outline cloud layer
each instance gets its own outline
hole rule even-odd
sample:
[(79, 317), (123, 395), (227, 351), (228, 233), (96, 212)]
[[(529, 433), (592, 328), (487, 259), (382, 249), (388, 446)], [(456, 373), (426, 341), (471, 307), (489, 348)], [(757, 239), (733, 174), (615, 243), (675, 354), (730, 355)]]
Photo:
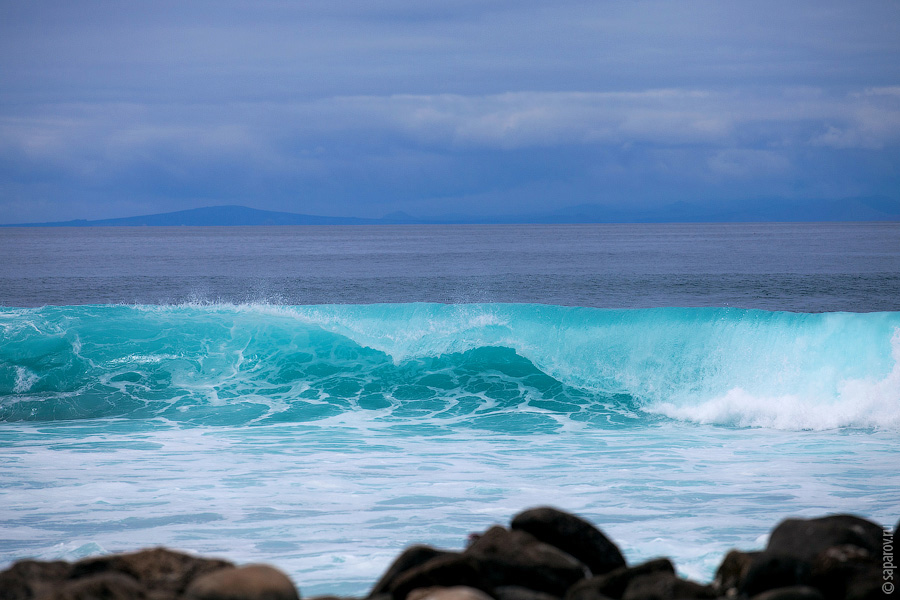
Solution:
[(0, 9), (0, 76), (0, 222), (116, 216), (225, 203), (320, 214), (376, 216), (398, 209), (423, 215), (470, 211), (499, 214), (584, 203), (662, 203), (687, 199), (733, 203), (756, 197), (836, 198), (859, 195), (897, 195), (900, 185), (900, 6), (892, 2), (756, 4), (751, 8), (723, 3), (449, 2), (437, 8), (398, 0), (385, 3), (245, 3), (161, 4), (162, 9), (87, 3), (8, 3)]

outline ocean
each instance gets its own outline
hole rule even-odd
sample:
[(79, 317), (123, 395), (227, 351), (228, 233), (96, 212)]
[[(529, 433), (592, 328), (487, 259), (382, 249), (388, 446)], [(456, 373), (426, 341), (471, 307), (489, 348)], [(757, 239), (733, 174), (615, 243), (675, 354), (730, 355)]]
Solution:
[(758, 224), (709, 224), (136, 228), (0, 228), (0, 568), (24, 557), (67, 560), (158, 545), (230, 559), (273, 564), (291, 575), (303, 594), (364, 594), (401, 549), (416, 542), (460, 550), (468, 536), (536, 505), (551, 505), (584, 516), (618, 543), (629, 562), (669, 555), (682, 575), (708, 582), (729, 548), (761, 549), (771, 528), (782, 518), (848, 511), (892, 527), (900, 512), (900, 223)]

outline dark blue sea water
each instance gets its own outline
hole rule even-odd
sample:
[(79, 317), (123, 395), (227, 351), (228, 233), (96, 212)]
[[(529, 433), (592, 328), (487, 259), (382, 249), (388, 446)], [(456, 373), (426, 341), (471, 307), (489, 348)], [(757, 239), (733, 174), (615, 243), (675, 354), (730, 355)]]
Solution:
[(614, 308), (725, 306), (801, 312), (900, 310), (900, 227), (897, 223), (696, 224), (436, 226), (95, 228), (0, 229), (0, 306), (28, 306), (119, 303), (134, 304), (177, 304), (191, 302), (263, 303), (293, 305), (333, 303), (527, 303)]
[(889, 526), (898, 520), (900, 437), (900, 223), (804, 224), (0, 229), (0, 563), (30, 556), (67, 559), (158, 544), (228, 557), (239, 562), (271, 562), (290, 573), (304, 593), (362, 593), (404, 545), (417, 542), (459, 549), (467, 535), (537, 504), (552, 504), (592, 519), (621, 544), (629, 560), (671, 555), (682, 573), (707, 580), (729, 547), (757, 548), (780, 517), (852, 511)]

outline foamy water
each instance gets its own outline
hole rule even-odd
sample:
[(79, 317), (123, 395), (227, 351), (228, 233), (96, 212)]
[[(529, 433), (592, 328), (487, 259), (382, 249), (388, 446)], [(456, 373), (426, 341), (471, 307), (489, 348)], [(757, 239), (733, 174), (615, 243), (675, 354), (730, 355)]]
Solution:
[(256, 305), (99, 306), (0, 309), (0, 426), (3, 532), (0, 559), (77, 557), (160, 544), (246, 562), (267, 561), (288, 571), (304, 593), (364, 593), (402, 548), (413, 542), (460, 549), (468, 533), (505, 522), (524, 508), (547, 503), (575, 512), (596, 523), (621, 545), (630, 562), (669, 555), (683, 574), (707, 581), (729, 547), (758, 548), (779, 518), (851, 511), (890, 526), (896, 519), (898, 441), (898, 313), (782, 313), (729, 309), (607, 310), (530, 305), (386, 305), (304, 307)]

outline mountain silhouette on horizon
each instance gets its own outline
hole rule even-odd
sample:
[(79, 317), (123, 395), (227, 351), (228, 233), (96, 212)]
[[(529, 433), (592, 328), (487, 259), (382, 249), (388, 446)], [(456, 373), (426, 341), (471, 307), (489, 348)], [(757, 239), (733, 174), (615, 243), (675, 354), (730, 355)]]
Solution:
[(762, 199), (731, 207), (683, 202), (676, 202), (656, 207), (635, 208), (597, 204), (581, 204), (543, 213), (486, 217), (455, 215), (421, 218), (402, 212), (391, 213), (381, 218), (333, 217), (264, 210), (235, 205), (211, 206), (164, 213), (109, 219), (12, 224), (0, 225), (4, 227), (212, 226), (276, 226), (323, 225), (448, 224), (489, 224), (639, 223), (694, 222), (737, 222), (900, 221), (900, 201), (883, 197), (867, 197), (834, 200), (787, 201), (782, 199)]

